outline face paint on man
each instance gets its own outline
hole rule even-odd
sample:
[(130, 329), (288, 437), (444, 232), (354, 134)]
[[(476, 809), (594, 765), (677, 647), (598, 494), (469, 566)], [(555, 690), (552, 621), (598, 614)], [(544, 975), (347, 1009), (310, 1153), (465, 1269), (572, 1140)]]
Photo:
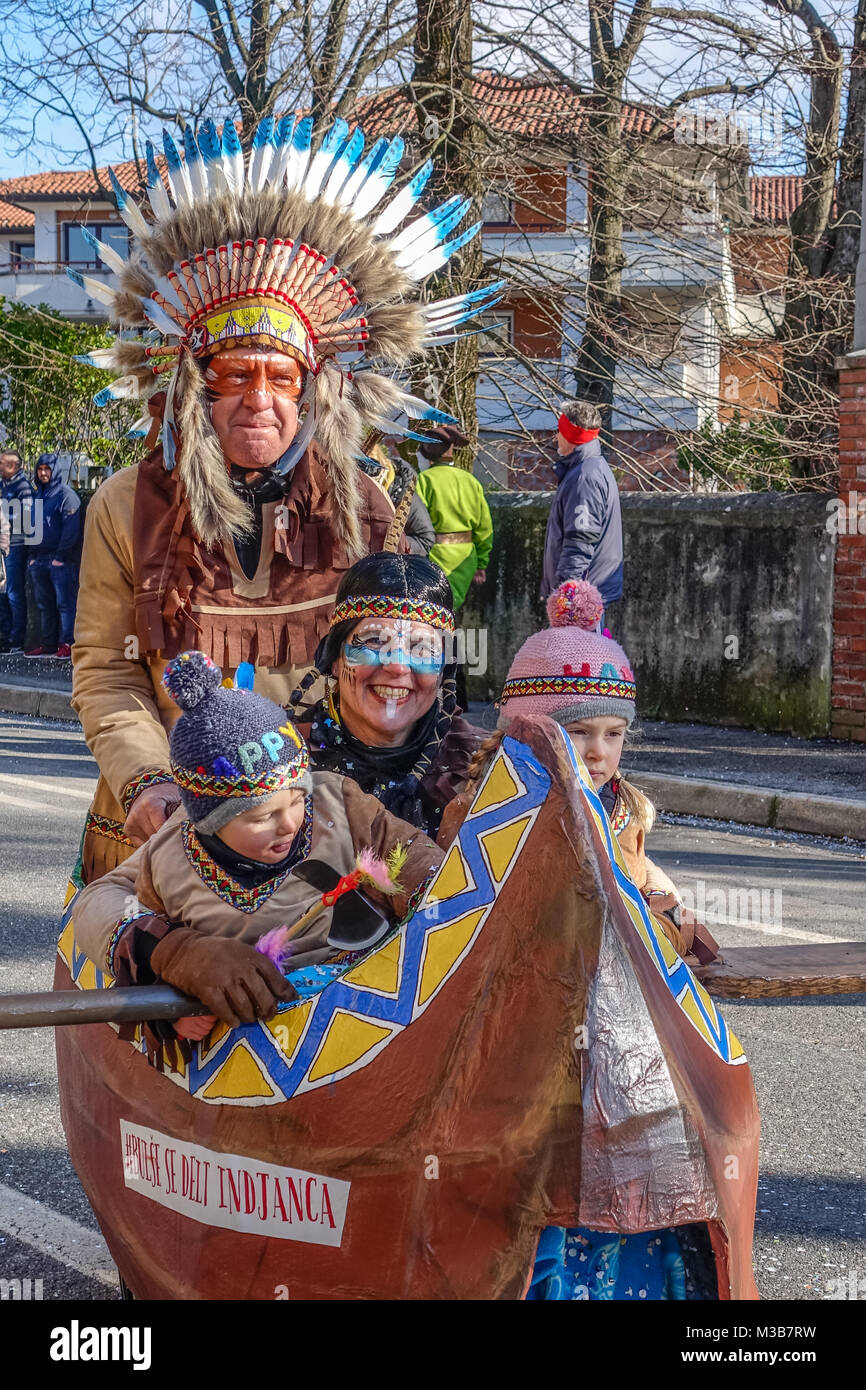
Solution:
[(230, 463), (247, 470), (266, 468), (274, 464), (290, 446), (298, 430), (298, 403), (305, 384), (305, 370), (299, 362), (285, 354), (265, 349), (233, 348), (217, 354), (210, 359), (204, 371), (205, 385), (210, 404), (210, 417), (226, 458)]

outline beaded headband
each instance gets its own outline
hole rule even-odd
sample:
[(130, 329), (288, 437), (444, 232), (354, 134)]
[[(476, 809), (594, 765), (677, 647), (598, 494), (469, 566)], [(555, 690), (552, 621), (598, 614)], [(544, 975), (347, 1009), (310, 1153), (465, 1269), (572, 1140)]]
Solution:
[(509, 698), (554, 694), (596, 696), (635, 701), (636, 686), (633, 681), (586, 677), (562, 677), (517, 678), (505, 682), (500, 701), (503, 705)]
[(289, 765), (260, 778), (254, 778), (240, 774), (234, 777), (211, 775), (199, 770), (191, 771), (172, 762), (171, 767), (175, 781), (181, 788), (198, 796), (211, 797), (242, 797), (249, 798), (274, 793), (299, 780), (306, 774), (309, 766), (308, 749), (304, 745), (299, 751), (297, 759)]
[(337, 605), (331, 619), (331, 629), (341, 622), (368, 617), (393, 618), (423, 623), (446, 632), (454, 632), (454, 613), (446, 608), (425, 601), (378, 596), (348, 598)]

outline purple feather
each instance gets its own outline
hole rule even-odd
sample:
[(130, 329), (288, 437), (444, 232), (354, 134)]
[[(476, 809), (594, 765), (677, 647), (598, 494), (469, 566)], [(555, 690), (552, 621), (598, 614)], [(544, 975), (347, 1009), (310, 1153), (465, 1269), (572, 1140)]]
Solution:
[(286, 924), (273, 929), (260, 938), (255, 947), (256, 951), (268, 957), (281, 973), (285, 973), (292, 956), (293, 950), (292, 943), (286, 938), (290, 929)]

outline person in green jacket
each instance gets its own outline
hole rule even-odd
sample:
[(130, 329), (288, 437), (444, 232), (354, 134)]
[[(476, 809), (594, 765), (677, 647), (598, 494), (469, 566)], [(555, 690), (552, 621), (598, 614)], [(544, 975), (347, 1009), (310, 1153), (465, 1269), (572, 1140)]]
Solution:
[(437, 540), (429, 553), (429, 559), (437, 564), (448, 577), (453, 593), (455, 613), (464, 603), (471, 583), (483, 583), (486, 578), (486, 567), (492, 546), (493, 530), (491, 515), (481, 484), (470, 472), (453, 464), (455, 447), (462, 448), (469, 443), (468, 437), (456, 426), (445, 425), (425, 431), (433, 441), (419, 445), (420, 456), (431, 465), (418, 474), (417, 492), (430, 514)]

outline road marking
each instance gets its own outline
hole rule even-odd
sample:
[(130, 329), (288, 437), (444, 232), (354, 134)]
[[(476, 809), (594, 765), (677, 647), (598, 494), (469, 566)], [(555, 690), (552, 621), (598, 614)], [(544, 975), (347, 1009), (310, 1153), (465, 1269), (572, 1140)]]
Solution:
[(13, 758), (21, 758), (28, 757), (52, 762), (61, 761), (67, 761), (86, 762), (95, 767), (92, 756), (86, 751), (77, 754), (59, 753), (52, 751), (48, 754), (43, 750), (32, 750), (16, 747), (4, 748), (0, 739), (0, 757)]
[(56, 797), (59, 793), (90, 802), (93, 797), (93, 791), (82, 791), (65, 787), (56, 783), (52, 784), (46, 783), (29, 778), (10, 774), (0, 773), (0, 782), (10, 783), (19, 789), (29, 788), (47, 792)]
[[(7, 805), (14, 805), (43, 812), (49, 809), (45, 801), (38, 801), (14, 797), (0, 789), (0, 804)], [(70, 815), (80, 819), (80, 810), (59, 803), (50, 808), (53, 813), (60, 813)]]
[(789, 937), (797, 940), (814, 944), (843, 944), (850, 941), (851, 937), (841, 937), (778, 925), (726, 917), (713, 913), (708, 915), (706, 925), (712, 928), (718, 925), (738, 928), (744, 931), (757, 931), (769, 935)]
[(116, 1269), (101, 1234), (86, 1227), (14, 1189), (0, 1183), (0, 1230), (81, 1274), (114, 1289), (118, 1288)]

